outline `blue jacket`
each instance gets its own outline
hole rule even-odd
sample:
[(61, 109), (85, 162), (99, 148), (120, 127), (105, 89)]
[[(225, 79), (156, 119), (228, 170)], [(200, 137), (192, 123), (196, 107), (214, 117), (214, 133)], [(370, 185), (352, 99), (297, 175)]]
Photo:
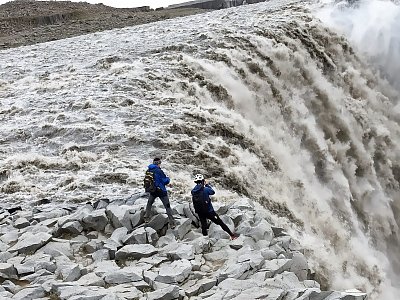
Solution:
[(154, 181), (157, 188), (161, 190), (161, 194), (163, 195), (167, 195), (167, 190), (165, 186), (166, 185), (170, 183), (170, 179), (166, 176), (162, 169), (157, 165), (153, 164), (150, 164), (148, 167), (149, 170), (154, 173)]
[[(204, 199), (208, 202), (208, 212), (214, 212), (214, 209), (211, 202), (210, 195), (214, 195), (215, 193), (215, 192), (209, 184), (204, 185), (203, 194)], [(192, 189), (191, 193), (192, 195), (196, 193), (200, 190), (201, 190), (203, 186), (202, 184), (198, 184)]]

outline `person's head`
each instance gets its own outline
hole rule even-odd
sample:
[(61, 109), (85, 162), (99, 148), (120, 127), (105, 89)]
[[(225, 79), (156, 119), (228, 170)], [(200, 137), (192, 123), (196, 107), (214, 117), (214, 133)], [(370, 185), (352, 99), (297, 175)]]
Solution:
[(201, 174), (196, 174), (194, 180), (195, 183), (198, 184), (203, 184), (205, 181), (205, 179), (203, 175)]
[(161, 163), (161, 159), (159, 157), (155, 157), (157, 158), (154, 158), (153, 163), (154, 164), (159, 166)]

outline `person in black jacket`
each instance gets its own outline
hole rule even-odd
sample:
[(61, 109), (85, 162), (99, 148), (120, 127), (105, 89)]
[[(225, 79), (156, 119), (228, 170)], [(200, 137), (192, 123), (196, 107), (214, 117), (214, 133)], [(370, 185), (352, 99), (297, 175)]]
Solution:
[(205, 179), (202, 174), (196, 174), (194, 181), (196, 185), (191, 192), (194, 206), (195, 210), (199, 217), (201, 223), (202, 233), (205, 236), (207, 236), (207, 219), (221, 226), (221, 228), (229, 234), (232, 240), (236, 239), (237, 235), (231, 232), (229, 228), (221, 219), (215, 211), (213, 207), (211, 202), (210, 195), (214, 195), (216, 193), (211, 186), (207, 184)]

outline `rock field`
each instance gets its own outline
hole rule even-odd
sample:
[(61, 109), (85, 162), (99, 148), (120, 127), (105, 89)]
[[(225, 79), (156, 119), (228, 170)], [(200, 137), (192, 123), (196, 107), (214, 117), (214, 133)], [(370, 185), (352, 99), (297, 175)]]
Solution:
[(174, 229), (169, 228), (167, 215), (161, 201), (157, 200), (153, 206), (153, 216), (147, 224), (143, 220), (144, 210), (147, 200), (142, 194), (125, 200), (110, 202), (106, 198), (92, 203), (68, 205), (64, 204), (38, 203), (30, 209), (5, 209), (0, 212), (0, 299), (67, 299), (71, 300), (146, 299), (213, 299), (324, 300), (344, 299), (349, 300), (366, 300), (366, 295), (356, 290), (347, 292), (321, 291), (319, 283), (308, 278), (312, 275), (299, 243), (286, 234), (283, 229), (272, 226), (250, 200), (244, 199), (230, 205), (214, 204), (217, 211), (228, 226), (241, 236), (232, 242), (227, 234), (216, 224), (210, 224), (209, 236), (203, 236), (198, 227), (198, 220), (191, 205), (184, 201), (173, 201), (172, 206), (177, 225)]

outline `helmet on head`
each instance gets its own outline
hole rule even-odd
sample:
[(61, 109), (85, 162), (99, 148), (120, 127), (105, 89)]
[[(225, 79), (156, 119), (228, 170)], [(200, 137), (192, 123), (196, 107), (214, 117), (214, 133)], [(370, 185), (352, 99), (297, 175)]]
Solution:
[(194, 179), (194, 183), (195, 182), (203, 181), (204, 180), (204, 176), (201, 174), (196, 174)]

